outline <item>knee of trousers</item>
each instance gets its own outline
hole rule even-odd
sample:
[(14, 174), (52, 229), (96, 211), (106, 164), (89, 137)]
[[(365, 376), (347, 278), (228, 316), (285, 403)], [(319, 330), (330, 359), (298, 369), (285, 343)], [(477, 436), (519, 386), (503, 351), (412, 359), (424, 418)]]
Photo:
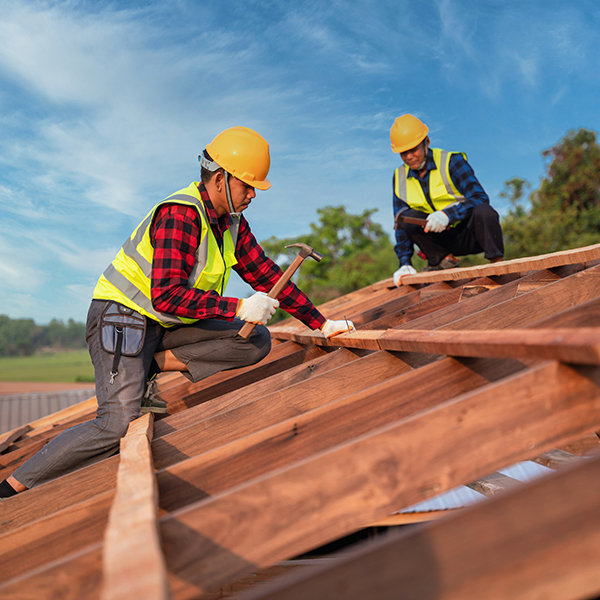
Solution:
[(100, 431), (99, 436), (107, 446), (118, 445), (121, 438), (126, 435), (130, 423), (137, 417), (129, 411), (112, 409), (109, 414), (103, 417), (95, 419), (94, 423)]
[(269, 354), (271, 347), (271, 336), (269, 330), (264, 325), (257, 325), (252, 334), (248, 339), (248, 349), (247, 347), (249, 363), (247, 364), (255, 364)]
[(492, 206), (488, 204), (482, 203), (475, 206), (473, 210), (472, 216), (476, 219), (482, 221), (495, 221), (499, 220), (498, 214)]

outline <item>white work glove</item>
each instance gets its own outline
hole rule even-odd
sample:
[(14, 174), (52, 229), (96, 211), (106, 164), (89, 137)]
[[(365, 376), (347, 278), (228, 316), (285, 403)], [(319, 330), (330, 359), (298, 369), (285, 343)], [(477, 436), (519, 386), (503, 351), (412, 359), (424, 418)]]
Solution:
[(397, 287), (401, 287), (401, 280), (402, 276), (409, 275), (413, 275), (417, 273), (416, 269), (411, 265), (402, 265), (393, 275), (393, 279), (394, 283)]
[(449, 218), (444, 211), (439, 210), (432, 213), (427, 217), (425, 229), (424, 229), (426, 233), (432, 232), (437, 233), (444, 231), (447, 227), (449, 223)]
[(321, 327), (320, 329), (324, 336), (327, 338), (337, 335), (341, 333), (346, 333), (350, 330), (351, 331), (355, 330), (354, 324), (350, 321), (344, 320), (327, 320)]
[(274, 314), (279, 305), (279, 301), (270, 297), (264, 292), (257, 292), (248, 298), (241, 299), (236, 315), (241, 319), (251, 323), (260, 323), (265, 325)]

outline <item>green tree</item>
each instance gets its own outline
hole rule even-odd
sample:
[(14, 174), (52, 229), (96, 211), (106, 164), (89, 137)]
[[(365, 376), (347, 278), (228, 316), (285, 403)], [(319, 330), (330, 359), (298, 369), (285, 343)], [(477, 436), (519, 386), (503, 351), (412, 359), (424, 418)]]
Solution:
[(35, 325), (34, 321), (30, 319), (21, 319), (13, 320), (4, 315), (0, 315), (0, 356), (27, 356), (33, 354), (35, 350), (37, 341), (41, 334), (41, 328)]
[(519, 178), (514, 178), (505, 182), (505, 189), (500, 195), (511, 200), (511, 209), (502, 221), (506, 259), (542, 254), (600, 243), (600, 147), (597, 142), (597, 134), (591, 130), (580, 129), (570, 132), (555, 146), (542, 152), (542, 156), (549, 160), (546, 175), (542, 180), (540, 187), (529, 195), (530, 206), (527, 210), (521, 202), (529, 183)]
[(300, 288), (317, 304), (361, 288), (382, 279), (390, 277), (397, 267), (397, 260), (389, 237), (380, 225), (372, 221), (371, 217), (378, 209), (368, 209), (358, 215), (349, 214), (343, 206), (328, 206), (317, 210), (320, 222), (310, 225), (310, 233), (293, 239), (280, 239), (273, 237), (261, 243), (267, 254), (275, 259), (284, 270), (298, 253), (298, 248), (285, 248), (287, 245), (300, 242), (308, 244), (323, 255), (322, 261), (318, 263), (309, 259), (304, 262), (294, 278)]

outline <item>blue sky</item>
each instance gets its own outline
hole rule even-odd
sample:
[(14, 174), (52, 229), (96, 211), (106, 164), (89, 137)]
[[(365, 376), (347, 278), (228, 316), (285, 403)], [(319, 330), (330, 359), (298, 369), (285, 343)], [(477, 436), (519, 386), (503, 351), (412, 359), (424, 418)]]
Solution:
[[(46, 323), (52, 318), (84, 321), (94, 284), (130, 232), (156, 202), (200, 177), (197, 156), (206, 143), (227, 126), (244, 125), (258, 130), (271, 144), (271, 190), (259, 193), (246, 215), (258, 240), (306, 234), (319, 206), (344, 204), (353, 213), (377, 207), (376, 218), (392, 236), (391, 177), (399, 159), (390, 149), (389, 130), (396, 116), (410, 111), (428, 123), (432, 145), (466, 152), (493, 205), (502, 213), (508, 209), (499, 196), (506, 180), (519, 175), (537, 188), (545, 168), (540, 152), (558, 142), (571, 128), (600, 129), (600, 5), (594, 0), (421, 0), (237, 1), (204, 2), (185, 0), (133, 2), (0, 0), (0, 314)], [(250, 290), (233, 277), (227, 293), (244, 296)]]

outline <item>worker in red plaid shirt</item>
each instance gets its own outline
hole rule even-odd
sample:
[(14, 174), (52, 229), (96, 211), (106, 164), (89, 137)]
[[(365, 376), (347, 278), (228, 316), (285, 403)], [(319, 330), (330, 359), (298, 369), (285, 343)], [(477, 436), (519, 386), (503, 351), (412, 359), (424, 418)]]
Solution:
[[(167, 404), (155, 396), (154, 377), (161, 371), (180, 371), (194, 383), (220, 371), (256, 364), (270, 352), (270, 334), (265, 325), (279, 306), (314, 330), (320, 330), (326, 338), (354, 328), (351, 322), (327, 320), (293, 282), (288, 283), (276, 299), (266, 295), (282, 275), (281, 269), (265, 255), (242, 214), (256, 196), (255, 189), (267, 190), (271, 185), (267, 178), (270, 165), (269, 145), (256, 131), (243, 127), (233, 127), (217, 135), (201, 154), (201, 182), (194, 182), (156, 205), (133, 232), (97, 283), (87, 320), (86, 337), (95, 370), (98, 411), (95, 419), (67, 430), (48, 444), (0, 485), (0, 497), (9, 496), (101, 459), (116, 452), (130, 422), (142, 412), (166, 413)], [(257, 292), (242, 299), (223, 295), (232, 268)], [(246, 321), (257, 325), (247, 340), (237, 334)]]

